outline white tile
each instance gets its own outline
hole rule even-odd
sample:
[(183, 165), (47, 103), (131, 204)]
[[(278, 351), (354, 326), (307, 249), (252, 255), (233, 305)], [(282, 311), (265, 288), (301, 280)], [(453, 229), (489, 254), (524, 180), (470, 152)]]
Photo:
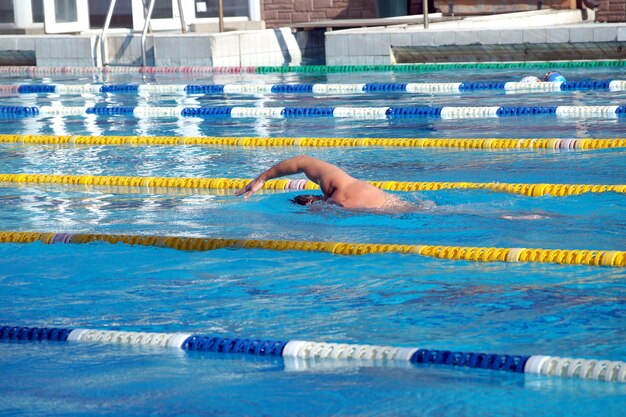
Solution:
[(570, 28), (570, 36), (569, 41), (578, 43), (579, 42), (593, 42), (593, 28), (573, 27), (575, 28)]
[(338, 42), (339, 54), (341, 56), (348, 56), (349, 54), (349, 46), (350, 38), (347, 36), (340, 36), (342, 37), (338, 37), (337, 42)]
[(396, 33), (392, 33), (390, 36), (390, 45), (393, 46), (411, 46), (412, 42), (411, 34), (410, 32), (402, 31), (404, 32)]
[(53, 42), (51, 38), (37, 38), (35, 45), (35, 49), (37, 60), (41, 59), (54, 58), (59, 56), (60, 52), (57, 47), (58, 43)]
[(613, 26), (606, 27), (593, 27), (593, 42), (609, 42), (617, 40), (617, 28)]
[(381, 33), (383, 34), (378, 34), (368, 35), (368, 39), (370, 39), (373, 43), (373, 53), (376, 55), (384, 55), (389, 53), (390, 45), (390, 35), (386, 33)]
[(373, 64), (376, 65), (387, 65), (391, 63), (390, 61), (390, 57), (388, 56), (383, 56), (375, 55), (374, 58)]
[(347, 38), (348, 46), (348, 55), (367, 55), (367, 48), (368, 40), (366, 36), (362, 35), (354, 35)]
[(512, 30), (501, 30), (499, 34), (499, 44), (519, 44), (523, 43), (523, 31), (518, 29), (514, 29)]
[(499, 31), (493, 30), (484, 30), (486, 31), (481, 31), (476, 34), (476, 39), (479, 44), (485, 45), (498, 44), (500, 36)]
[(467, 45), (474, 44), (478, 42), (478, 33), (480, 32), (469, 30), (465, 30), (461, 31), (457, 31), (455, 34), (455, 45)]
[(416, 32), (412, 32), (411, 37), (411, 46), (430, 46), (434, 45), (433, 40), (433, 31), (418, 31)]
[(551, 28), (546, 30), (546, 43), (565, 43), (569, 42), (569, 29), (565, 28)]
[(453, 45), (455, 42), (455, 31), (433, 31), (432, 36), (433, 34), (433, 45)]
[(546, 29), (532, 28), (534, 29), (527, 29), (523, 30), (523, 43), (546, 43)]

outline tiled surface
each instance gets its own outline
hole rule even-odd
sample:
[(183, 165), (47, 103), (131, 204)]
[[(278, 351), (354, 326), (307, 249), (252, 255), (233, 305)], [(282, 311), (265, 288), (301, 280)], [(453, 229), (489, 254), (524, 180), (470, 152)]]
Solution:
[(546, 43), (565, 43), (569, 42), (570, 32), (569, 28), (552, 28), (546, 31)]
[(47, 36), (43, 37), (38, 37), (35, 41), (35, 53), (38, 66), (93, 66), (95, 62), (93, 55), (95, 41), (95, 37), (81, 36)]
[(459, 45), (467, 45), (476, 43), (480, 42), (479, 37), (481, 33), (480, 31), (472, 30), (466, 31), (459, 31), (455, 32), (454, 44)]
[(523, 37), (523, 43), (546, 43), (547, 33), (546, 29), (540, 29), (535, 28), (531, 29), (527, 29), (523, 30), (522, 39)]
[[(134, 37), (130, 35), (124, 36), (111, 36), (107, 38), (107, 63), (113, 65), (141, 65), (142, 61), (141, 42), (140, 37)], [(153, 55), (152, 40), (150, 37), (146, 42), (146, 58), (147, 62), (153, 62)]]
[(519, 44), (523, 43), (523, 32), (519, 30), (504, 30), (499, 32), (499, 44), (505, 45), (506, 44)]
[[(474, 29), (462, 30), (415, 30), (411, 31), (404, 29), (369, 30), (336, 32), (326, 36), (328, 44), (332, 43), (332, 47), (326, 47), (326, 64), (331, 65), (357, 65), (373, 60), (379, 63), (384, 59), (383, 64), (388, 64), (392, 59), (390, 50), (391, 46), (458, 46), (478, 44), (485, 45), (516, 45), (521, 44), (534, 45), (541, 45), (563, 43), (593, 43), (598, 53), (597, 59), (603, 59), (604, 48), (601, 47), (603, 42), (626, 42), (626, 25), (600, 25), (584, 24), (542, 28), (478, 30)], [(606, 44), (608, 51), (615, 46)], [(555, 57), (555, 59), (576, 59), (565, 57), (561, 58)], [(489, 53), (487, 48), (484, 53)]]
[(593, 41), (593, 27), (576, 27), (570, 29), (570, 37), (569, 42), (589, 42)]

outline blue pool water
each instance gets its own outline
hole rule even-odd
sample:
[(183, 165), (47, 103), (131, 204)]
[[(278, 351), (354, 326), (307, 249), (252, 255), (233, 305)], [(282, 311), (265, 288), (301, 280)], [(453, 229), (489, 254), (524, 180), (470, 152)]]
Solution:
[[(0, 244), (0, 316), (6, 325), (83, 327), (158, 332), (183, 332), (287, 340), (297, 339), (530, 355), (535, 354), (620, 360), (626, 359), (626, 273), (621, 269), (542, 264), (474, 263), (392, 254), (345, 257), (330, 254), (229, 249), (201, 253), (98, 243), (86, 245), (34, 245)], [(626, 405), (626, 387), (620, 384), (434, 366), (373, 366), (351, 363), (314, 364), (298, 371), (281, 359), (92, 344), (0, 343), (0, 415), (405, 415), (436, 416), (533, 415), (621, 416)], [(0, 187), (0, 230), (157, 234), (192, 236), (483, 246), (623, 250), (626, 246), (626, 204), (623, 194), (611, 193), (534, 198), (484, 191), (455, 190), (399, 194), (405, 199), (429, 204), (423, 211), (391, 215), (293, 206), (288, 200), (295, 192), (264, 192), (245, 201), (228, 191), (158, 190), (149, 194), (141, 189), (6, 184)], [(0, 173), (41, 173), (196, 177), (252, 177), (276, 161), (304, 152), (336, 164), (362, 179), (409, 181), (475, 181), (625, 184), (626, 152), (620, 149), (586, 151), (512, 150), (271, 148), (58, 146), (0, 144)], [(623, 137), (625, 118), (566, 119), (544, 116), (465, 120), (368, 121), (323, 119), (258, 120), (142, 119), (121, 116), (0, 119), (0, 133), (132, 135), (470, 137)], [(573, 92), (534, 94), (479, 92), (438, 96), (422, 95), (202, 97), (110, 95), (1, 97), (2, 105), (88, 104), (173, 106), (183, 104), (268, 106), (485, 105), (625, 105), (626, 92)], [(320, 76), (272, 75), (158, 76), (144, 81), (161, 83), (302, 82), (424, 82), (496, 80), (517, 81), (522, 75), (511, 70), (417, 74), (372, 73)], [(623, 70), (569, 70), (569, 79), (624, 79)], [(28, 82), (83, 83), (103, 81), (100, 77), (40, 79), (1, 77), (2, 84)], [(140, 76), (107, 76), (106, 82), (141, 82)], [(541, 215), (541, 220), (510, 220), (502, 216)]]

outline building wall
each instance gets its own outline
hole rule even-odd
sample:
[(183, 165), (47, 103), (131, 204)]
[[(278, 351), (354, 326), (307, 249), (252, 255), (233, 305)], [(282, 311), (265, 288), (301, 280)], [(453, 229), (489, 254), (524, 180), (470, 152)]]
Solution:
[[(268, 28), (286, 26), (295, 23), (311, 22), (334, 19), (364, 19), (377, 17), (377, 2), (382, 0), (262, 0), (262, 17)], [(417, 14), (422, 12), (422, 0), (409, 0), (407, 5), (409, 14)]]
[(596, 21), (601, 22), (626, 22), (626, 0), (599, 0), (600, 5), (596, 12)]
[[(335, 19), (364, 19), (377, 17), (377, 3), (384, 0), (262, 0), (262, 17), (268, 28), (288, 26), (294, 23), (310, 22)], [(575, 8), (583, 0), (516, 0), (504, 3), (497, 0), (436, 0), (429, 0), (429, 8), (431, 12), (441, 11), (445, 13), (449, 12), (449, 4), (453, 3), (456, 11), (472, 14), (487, 14), (495, 12), (504, 12), (528, 10), (536, 10), (539, 3), (542, 8), (571, 9)], [(596, 11), (596, 21), (601, 22), (626, 22), (626, 0), (589, 0), (601, 4)], [(408, 14), (422, 14), (422, 0), (408, 0)]]
[(347, 19), (372, 18), (376, 17), (376, 0), (263, 0), (263, 10), (262, 17), (265, 21), (267, 27), (273, 27), (288, 26), (292, 23), (296, 23), (311, 22), (332, 19)]

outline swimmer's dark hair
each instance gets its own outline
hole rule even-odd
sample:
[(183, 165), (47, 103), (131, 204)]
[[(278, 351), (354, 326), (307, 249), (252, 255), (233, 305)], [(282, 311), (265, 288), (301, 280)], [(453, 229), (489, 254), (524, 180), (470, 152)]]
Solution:
[(318, 201), (324, 201), (325, 197), (322, 195), (310, 195), (306, 194), (308, 195), (299, 195), (292, 199), (290, 199), (291, 202), (295, 204), (306, 206), (314, 203)]

